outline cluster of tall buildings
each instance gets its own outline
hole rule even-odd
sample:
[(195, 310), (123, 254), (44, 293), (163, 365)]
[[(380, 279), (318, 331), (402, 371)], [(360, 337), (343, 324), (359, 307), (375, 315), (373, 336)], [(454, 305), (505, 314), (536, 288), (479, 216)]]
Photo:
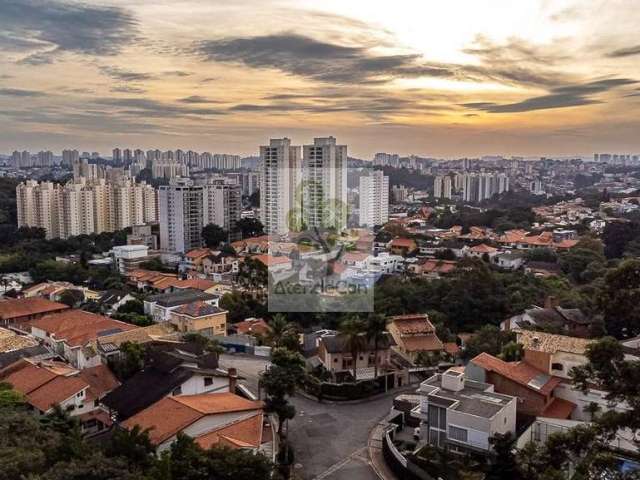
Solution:
[(185, 252), (202, 246), (202, 229), (209, 224), (216, 224), (228, 232), (230, 241), (238, 238), (236, 223), (241, 218), (242, 204), (242, 190), (240, 185), (227, 182), (223, 179), (212, 178), (197, 183), (189, 179), (173, 179), (169, 185), (159, 187), (158, 195), (158, 203), (160, 230), (160, 242), (162, 249), (172, 252)]
[(241, 158), (239, 155), (223, 154), (213, 154), (209, 152), (200, 153), (193, 151), (174, 150), (162, 151), (157, 149), (144, 151), (140, 149), (134, 149), (136, 150), (115, 148), (112, 152), (112, 161), (118, 165), (143, 164), (147, 167), (152, 167), (155, 163), (168, 164), (179, 164), (201, 169), (233, 170), (240, 169), (241, 165)]
[(616, 166), (636, 166), (640, 164), (640, 156), (638, 155), (625, 154), (595, 153), (594, 156), (594, 161)]
[(314, 138), (314, 143), (302, 146), (293, 146), (289, 138), (271, 139), (269, 145), (260, 146), (260, 218), (267, 234), (283, 234), (303, 228), (335, 228), (339, 230), (346, 228), (348, 211), (347, 198), (347, 145), (337, 145), (335, 137)]
[(27, 151), (14, 151), (10, 157), (9, 164), (14, 168), (48, 167), (52, 167), (55, 163), (54, 154), (50, 151), (41, 151), (34, 155)]
[(483, 172), (479, 173), (459, 173), (435, 176), (433, 192), (435, 198), (446, 199), (451, 199), (455, 193), (459, 194), (463, 201), (470, 203), (480, 202), (487, 199), (510, 190), (510, 186), (509, 177), (503, 173), (494, 173)]
[(109, 182), (103, 178), (91, 180), (82, 178), (77, 181), (70, 182), (65, 185), (29, 180), (18, 185), (16, 189), (17, 201), (18, 227), (39, 227), (45, 229), (47, 238), (66, 238), (77, 235), (117, 231), (131, 226), (157, 221), (157, 208), (156, 189), (145, 183), (137, 183), (125, 177), (115, 182)]

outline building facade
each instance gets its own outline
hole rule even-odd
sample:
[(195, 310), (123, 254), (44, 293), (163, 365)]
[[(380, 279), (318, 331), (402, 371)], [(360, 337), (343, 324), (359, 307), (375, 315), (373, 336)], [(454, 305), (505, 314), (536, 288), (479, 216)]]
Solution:
[(359, 217), (361, 226), (372, 227), (383, 225), (388, 222), (389, 216), (389, 177), (385, 176), (381, 170), (376, 170), (360, 177), (359, 188)]

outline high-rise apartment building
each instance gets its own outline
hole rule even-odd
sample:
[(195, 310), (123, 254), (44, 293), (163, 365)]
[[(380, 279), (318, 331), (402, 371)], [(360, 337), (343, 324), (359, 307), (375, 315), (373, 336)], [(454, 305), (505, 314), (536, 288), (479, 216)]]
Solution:
[(386, 166), (399, 167), (399, 154), (379, 153), (374, 154), (373, 163), (374, 166)]
[(347, 145), (337, 145), (335, 137), (331, 137), (315, 138), (313, 145), (303, 145), (303, 201), (302, 214), (304, 224), (308, 227), (331, 227), (341, 230), (347, 227), (348, 204), (347, 199)]
[(40, 227), (46, 230), (47, 238), (66, 238), (77, 235), (115, 231), (134, 225), (157, 221), (156, 202), (156, 193), (152, 186), (142, 183), (136, 183), (128, 179), (122, 179), (114, 184), (102, 179), (87, 181), (84, 177), (79, 180), (60, 185), (49, 182), (38, 182), (31, 180), (19, 184), (16, 189), (18, 217), (18, 226)]
[(297, 222), (301, 221), (302, 196), (301, 185), (302, 168), (301, 159), (301, 150), (299, 146), (292, 146), (289, 138), (271, 139), (269, 145), (260, 147), (260, 168), (261, 172), (260, 205), (260, 218), (264, 226), (265, 232), (269, 234), (285, 234), (289, 231), (290, 219), (297, 214)]
[(383, 225), (388, 222), (389, 192), (389, 177), (385, 176), (381, 170), (375, 170), (360, 177), (359, 182), (359, 222), (361, 226), (372, 227)]
[(204, 225), (205, 201), (205, 186), (199, 185), (194, 185), (192, 181), (187, 179), (174, 179), (169, 186), (161, 186), (158, 193), (158, 199), (160, 230), (160, 246), (165, 251), (182, 253), (202, 246), (202, 229)]
[(236, 184), (228, 183), (223, 180), (212, 180), (205, 185), (205, 201), (204, 224), (215, 224), (223, 228), (229, 235), (230, 240), (234, 241), (238, 239), (237, 222), (241, 219), (242, 203), (242, 193), (241, 186)]
[(465, 174), (463, 177), (463, 201), (472, 203), (479, 202), (490, 198), (497, 194), (503, 193), (510, 190), (509, 179), (504, 173), (481, 173)]
[(119, 165), (122, 164), (122, 152), (120, 148), (114, 148), (112, 152), (112, 160), (115, 165)]
[(75, 162), (79, 161), (80, 156), (78, 150), (63, 150), (62, 153), (62, 165), (67, 167), (71, 167), (74, 163)]
[(436, 176), (434, 179), (434, 198), (441, 198), (452, 199), (452, 188), (453, 184), (452, 179), (450, 175), (446, 175), (444, 176)]

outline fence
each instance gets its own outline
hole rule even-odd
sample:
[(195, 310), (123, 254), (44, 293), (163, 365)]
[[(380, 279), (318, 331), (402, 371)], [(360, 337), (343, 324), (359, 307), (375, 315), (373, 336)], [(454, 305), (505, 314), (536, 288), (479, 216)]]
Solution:
[(392, 389), (395, 385), (395, 375), (391, 373), (373, 379), (360, 381), (353, 383), (337, 383), (321, 382), (317, 380), (307, 379), (303, 384), (304, 391), (321, 399), (341, 401), (363, 399)]

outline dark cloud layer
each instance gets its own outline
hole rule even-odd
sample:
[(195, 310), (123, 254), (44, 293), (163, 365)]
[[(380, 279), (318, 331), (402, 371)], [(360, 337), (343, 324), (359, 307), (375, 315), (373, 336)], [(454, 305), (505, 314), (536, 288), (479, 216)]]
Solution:
[(96, 100), (96, 103), (103, 106), (109, 106), (118, 108), (119, 113), (132, 116), (145, 117), (158, 117), (156, 118), (169, 117), (208, 116), (221, 115), (225, 113), (224, 111), (210, 108), (194, 108), (187, 106), (165, 102), (158, 101), (146, 98), (102, 98)]
[(55, 55), (66, 52), (95, 55), (113, 55), (118, 53), (122, 47), (135, 40), (137, 33), (137, 23), (133, 16), (121, 8), (92, 5), (51, 0), (0, 0), (0, 49), (12, 51), (25, 51), (29, 54), (23, 59), (23, 63), (37, 64), (50, 62)]
[(611, 52), (606, 56), (614, 58), (626, 57), (631, 56), (640, 55), (640, 45), (635, 45), (635, 46), (624, 48), (618, 49)]
[(562, 108), (602, 103), (600, 100), (591, 97), (594, 95), (627, 85), (638, 83), (637, 81), (625, 78), (611, 78), (613, 79), (598, 80), (582, 84), (561, 86), (553, 88), (545, 95), (530, 98), (520, 102), (505, 104), (500, 104), (489, 102), (479, 102), (467, 103), (463, 105), (468, 108), (485, 111), (491, 113), (506, 113), (523, 112), (547, 109)]
[(113, 66), (101, 66), (100, 69), (101, 72), (117, 80), (124, 81), (141, 81), (148, 80), (154, 78), (152, 74), (140, 72), (137, 72)]
[(19, 97), (32, 97), (43, 96), (45, 93), (37, 91), (31, 90), (20, 89), (12, 88), (0, 88), (0, 95), (4, 96)]
[(289, 33), (262, 36), (203, 41), (197, 43), (195, 47), (196, 52), (206, 59), (211, 61), (240, 63), (253, 68), (274, 68), (289, 74), (310, 78), (324, 82), (347, 84), (356, 83), (365, 83), (370, 84), (383, 83), (394, 78), (427, 76), (444, 77), (453, 77), (457, 75), (456, 69), (441, 65), (423, 63), (419, 55), (374, 55), (367, 48), (346, 46), (321, 41), (305, 36)]

